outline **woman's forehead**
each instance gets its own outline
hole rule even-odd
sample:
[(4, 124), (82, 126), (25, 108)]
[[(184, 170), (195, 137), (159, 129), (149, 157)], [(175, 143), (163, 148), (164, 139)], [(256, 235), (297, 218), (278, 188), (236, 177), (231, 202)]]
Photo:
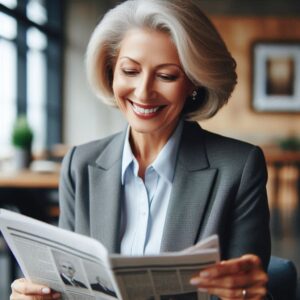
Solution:
[(176, 64), (180, 65), (180, 62), (177, 50), (171, 38), (167, 33), (159, 31), (148, 29), (129, 29), (126, 33), (120, 45), (119, 58), (127, 57), (132, 59), (138, 61), (145, 59), (145, 58), (157, 61), (157, 63), (162, 64)]

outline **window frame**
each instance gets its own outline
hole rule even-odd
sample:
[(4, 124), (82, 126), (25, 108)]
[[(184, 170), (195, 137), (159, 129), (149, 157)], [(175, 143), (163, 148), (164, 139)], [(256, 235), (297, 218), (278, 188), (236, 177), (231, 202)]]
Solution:
[(62, 103), (63, 89), (63, 61), (64, 39), (63, 24), (65, 8), (65, 0), (57, 0), (45, 1), (45, 7), (47, 12), (48, 20), (45, 24), (41, 25), (29, 19), (26, 14), (26, 8), (29, 0), (18, 0), (16, 8), (12, 9), (0, 3), (0, 12), (12, 17), (17, 21), (17, 35), (15, 40), (11, 41), (15, 43), (17, 51), (17, 59), (16, 63), (17, 69), (16, 87), (17, 85), (16, 101), (17, 115), (27, 114), (27, 52), (28, 48), (26, 42), (26, 32), (28, 28), (35, 27), (47, 36), (48, 44), (45, 52), (47, 68), (46, 69), (46, 149), (50, 149), (52, 145), (62, 142), (62, 125), (63, 107)]

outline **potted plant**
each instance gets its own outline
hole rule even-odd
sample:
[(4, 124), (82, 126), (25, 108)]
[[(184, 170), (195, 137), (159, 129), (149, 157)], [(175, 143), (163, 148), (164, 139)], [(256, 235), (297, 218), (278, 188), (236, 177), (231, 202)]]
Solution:
[(293, 135), (292, 135), (280, 140), (279, 143), (281, 149), (289, 151), (299, 151), (300, 149), (300, 139)]
[(28, 168), (31, 161), (31, 149), (33, 138), (33, 132), (28, 123), (26, 117), (22, 115), (17, 118), (13, 128), (12, 137), (12, 143), (15, 149), (15, 165), (16, 169), (21, 169)]

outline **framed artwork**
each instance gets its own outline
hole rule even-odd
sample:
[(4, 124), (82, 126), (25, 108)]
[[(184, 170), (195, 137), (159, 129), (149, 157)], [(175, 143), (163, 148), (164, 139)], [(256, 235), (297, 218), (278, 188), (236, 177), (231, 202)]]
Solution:
[(262, 112), (300, 112), (300, 43), (266, 42), (259, 42), (254, 44), (253, 49), (253, 92), (252, 90), (253, 98), (252, 105), (255, 111)]

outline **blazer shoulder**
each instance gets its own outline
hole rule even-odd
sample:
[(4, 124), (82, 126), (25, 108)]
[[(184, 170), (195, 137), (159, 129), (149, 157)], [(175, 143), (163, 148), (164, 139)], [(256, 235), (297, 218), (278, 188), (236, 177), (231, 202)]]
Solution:
[(103, 155), (108, 152), (109, 160), (121, 158), (119, 157), (122, 152), (122, 148), (123, 140), (125, 136), (125, 132), (119, 132), (104, 138), (86, 143), (76, 146), (72, 147), (66, 155), (64, 159), (68, 161), (72, 161), (72, 165), (78, 167), (84, 167), (88, 165), (94, 165), (99, 158)]
[(258, 147), (247, 142), (228, 137), (223, 136), (219, 134), (213, 133), (201, 128), (197, 122), (185, 122), (181, 143), (181, 156), (179, 156), (179, 160), (192, 169), (196, 166), (209, 166), (212, 168), (225, 168), (230, 169), (232, 165), (242, 168), (248, 159), (252, 162), (253, 160), (264, 164), (264, 156), (262, 150)]
[(231, 161), (237, 163), (239, 162), (243, 164), (248, 160), (249, 156), (253, 157), (253, 159), (262, 162), (264, 165), (265, 158), (262, 149), (258, 146), (245, 141), (240, 140), (225, 136), (202, 129), (203, 138), (206, 149), (207, 154), (210, 162), (227, 161)]
[(202, 130), (206, 144), (211, 147), (218, 147), (219, 149), (220, 145), (226, 149), (232, 149), (234, 148), (244, 150), (252, 150), (252, 149), (257, 147), (257, 146), (248, 142), (233, 138), (225, 136), (202, 129)]
[(198, 123), (194, 122), (186, 122), (185, 125), (186, 131), (185, 131), (194, 142), (197, 141), (201, 143), (203, 142), (208, 150), (213, 150), (217, 152), (232, 151), (232, 150), (243, 151), (251, 151), (255, 148), (260, 148), (248, 142), (229, 137), (206, 130), (201, 127)]

